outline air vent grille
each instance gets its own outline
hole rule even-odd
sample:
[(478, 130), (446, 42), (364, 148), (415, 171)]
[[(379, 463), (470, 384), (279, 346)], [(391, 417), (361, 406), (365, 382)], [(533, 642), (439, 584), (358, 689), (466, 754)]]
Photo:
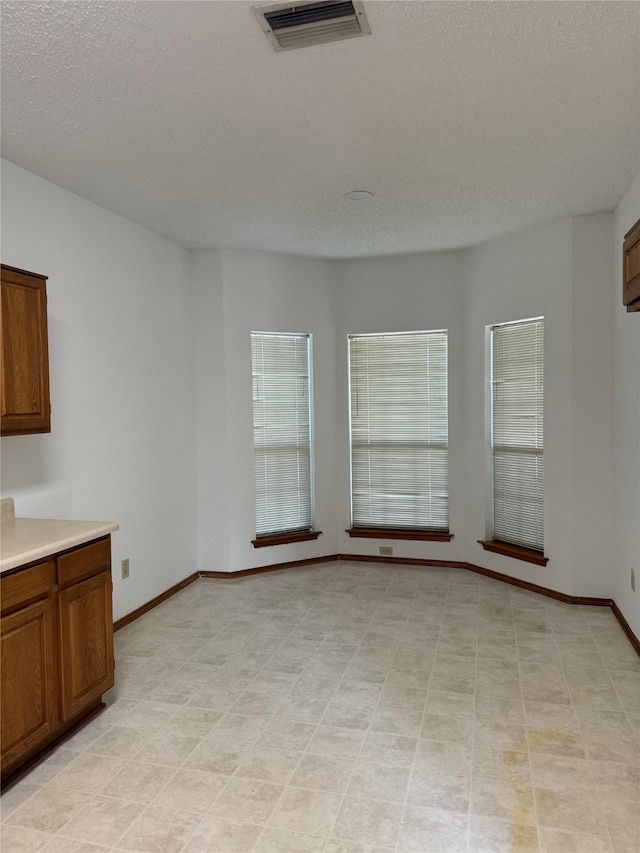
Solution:
[(265, 12), (264, 17), (272, 28), (278, 29), (295, 26), (313, 24), (324, 20), (351, 17), (355, 16), (352, 2), (342, 2), (336, 0), (333, 2), (313, 3), (291, 7), (277, 11)]
[(368, 24), (362, 3), (357, 0), (325, 0), (325, 2), (316, 2), (256, 7), (252, 9), (276, 51), (280, 51), (329, 42), (370, 34), (371, 30)]

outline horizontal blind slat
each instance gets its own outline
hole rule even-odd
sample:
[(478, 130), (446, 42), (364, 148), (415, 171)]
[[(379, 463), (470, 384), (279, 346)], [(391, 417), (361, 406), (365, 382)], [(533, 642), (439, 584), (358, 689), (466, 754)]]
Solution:
[(305, 529), (310, 529), (312, 524), (311, 469), (310, 379), (309, 366), (309, 335), (280, 335), (253, 332), (251, 336), (252, 354), (255, 476), (256, 488), (256, 535)]
[(514, 544), (542, 551), (544, 546), (544, 437), (543, 433), (544, 377), (544, 326), (541, 320), (494, 326), (492, 330), (492, 433), (494, 538)]
[(448, 406), (447, 383), (447, 332), (417, 333), (353, 336), (349, 339), (351, 424), (352, 520), (354, 526), (394, 527), (415, 529), (448, 530)]

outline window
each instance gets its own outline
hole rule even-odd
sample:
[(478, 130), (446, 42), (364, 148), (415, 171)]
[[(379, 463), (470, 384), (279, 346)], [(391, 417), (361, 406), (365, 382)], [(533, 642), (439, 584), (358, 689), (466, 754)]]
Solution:
[(353, 528), (380, 528), (447, 533), (448, 528), (448, 413), (447, 376), (447, 331), (349, 336), (349, 345), (352, 517)]
[(279, 334), (251, 332), (252, 354), (254, 441), (256, 496), (256, 530), (258, 538), (277, 534), (310, 531), (312, 526), (312, 501), (310, 383), (310, 336), (306, 334)]
[(493, 512), (493, 539), (542, 553), (544, 546), (544, 468), (543, 461), (544, 322), (541, 318), (491, 326), (491, 437)]

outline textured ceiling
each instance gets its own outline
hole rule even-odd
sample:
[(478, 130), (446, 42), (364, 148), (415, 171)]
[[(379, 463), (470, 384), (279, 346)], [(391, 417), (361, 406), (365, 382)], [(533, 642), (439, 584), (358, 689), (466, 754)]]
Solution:
[[(221, 2), (6, 2), (2, 2), (2, 153), (7, 159), (190, 248), (246, 247), (337, 258), (462, 247), (552, 217), (612, 209), (640, 169), (640, 4), (636, 2), (410, 2), (365, 0), (372, 36), (275, 54), (244, 0)], [(367, 202), (348, 202), (342, 195), (352, 189), (368, 189), (376, 195)]]

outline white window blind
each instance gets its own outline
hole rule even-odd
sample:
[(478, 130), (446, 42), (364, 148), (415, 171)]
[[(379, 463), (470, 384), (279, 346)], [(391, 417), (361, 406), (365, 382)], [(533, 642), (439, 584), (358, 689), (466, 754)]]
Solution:
[(543, 552), (544, 545), (544, 470), (543, 461), (544, 323), (542, 318), (493, 326), (491, 331), (492, 393), (492, 430), (491, 443), (493, 466), (493, 538)]
[(352, 526), (357, 527), (373, 527), (439, 531), (448, 531), (448, 405), (447, 382), (447, 331), (388, 334), (349, 336), (349, 351), (352, 503)]
[(252, 352), (254, 440), (256, 495), (256, 526), (257, 536), (275, 533), (308, 530), (312, 528), (310, 381), (310, 336), (306, 334), (278, 334), (251, 332)]

